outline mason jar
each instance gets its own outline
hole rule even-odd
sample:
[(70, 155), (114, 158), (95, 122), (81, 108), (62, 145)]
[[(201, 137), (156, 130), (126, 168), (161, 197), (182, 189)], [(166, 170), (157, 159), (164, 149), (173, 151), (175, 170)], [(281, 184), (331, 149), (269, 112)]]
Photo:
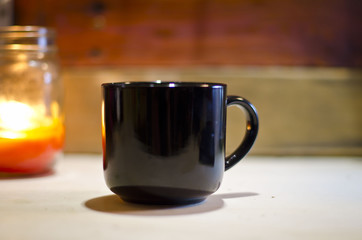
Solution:
[(64, 116), (62, 108), (63, 87), (59, 72), (59, 66), (55, 41), (55, 31), (48, 28), (36, 26), (9, 26), (0, 28), (0, 175), (37, 174), (51, 171), (56, 159), (61, 155), (64, 139)]

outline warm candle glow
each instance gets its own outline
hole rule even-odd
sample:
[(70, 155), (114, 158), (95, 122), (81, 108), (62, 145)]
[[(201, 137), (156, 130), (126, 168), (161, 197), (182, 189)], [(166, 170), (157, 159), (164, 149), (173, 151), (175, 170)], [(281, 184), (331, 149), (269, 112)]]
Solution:
[(12, 131), (19, 131), (34, 128), (34, 120), (33, 120), (36, 116), (36, 112), (32, 108), (25, 104), (15, 101), (11, 101), (5, 102), (0, 102), (0, 127), (7, 130)]
[(64, 138), (64, 128), (60, 116), (58, 104), (54, 102), (51, 106), (50, 111), (50, 116), (45, 115), (45, 107), (36, 105), (32, 106), (16, 101), (0, 101), (0, 171), (13, 172), (20, 172), (24, 173), (31, 172), (40, 172), (50, 167), (56, 154), (61, 150)]

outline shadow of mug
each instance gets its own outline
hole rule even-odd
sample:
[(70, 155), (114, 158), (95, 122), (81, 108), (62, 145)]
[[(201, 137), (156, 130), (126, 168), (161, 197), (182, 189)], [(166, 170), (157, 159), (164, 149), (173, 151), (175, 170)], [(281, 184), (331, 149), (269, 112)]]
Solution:
[(199, 214), (218, 210), (224, 207), (224, 199), (240, 198), (256, 196), (259, 194), (252, 192), (240, 192), (238, 193), (234, 193), (216, 194), (212, 195), (202, 202), (189, 205), (149, 205), (135, 204), (123, 201), (116, 195), (108, 195), (90, 199), (85, 202), (84, 201), (84, 205), (91, 210), (107, 213), (123, 215), (146, 216), (169, 216), (184, 215)]

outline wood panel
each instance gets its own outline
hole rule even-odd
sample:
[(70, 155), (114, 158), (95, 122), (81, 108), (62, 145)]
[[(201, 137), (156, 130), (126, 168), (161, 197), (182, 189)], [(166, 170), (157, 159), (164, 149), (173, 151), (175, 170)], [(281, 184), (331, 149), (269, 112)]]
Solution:
[(360, 23), (362, 19), (359, 11), (362, 7), (362, 1), (354, 0), (304, 0), (188, 0), (178, 1), (156, 0), (66, 0), (59, 1), (45, 0), (15, 0), (15, 23), (22, 25), (42, 25), (54, 27), (58, 32), (58, 42), (62, 64), (69, 66), (110, 65), (169, 65), (174, 66), (187, 65), (290, 65), (362, 67), (362, 40)]
[[(82, 68), (67, 68), (64, 72), (64, 79), (66, 91), (65, 100), (66, 127), (66, 152), (101, 152), (101, 103), (102, 99), (100, 85), (104, 82), (129, 81), (154, 81), (158, 79), (169, 81), (225, 82), (228, 86), (228, 95), (237, 95), (242, 96), (251, 101), (257, 109), (260, 119), (260, 133), (250, 154), (269, 155), (355, 155), (362, 156), (362, 71), (353, 70), (344, 68), (312, 68), (290, 67), (204, 67), (200, 68), (156, 67), (86, 67)], [(239, 109), (228, 108), (226, 141), (228, 154), (240, 144), (245, 128), (244, 116)]]

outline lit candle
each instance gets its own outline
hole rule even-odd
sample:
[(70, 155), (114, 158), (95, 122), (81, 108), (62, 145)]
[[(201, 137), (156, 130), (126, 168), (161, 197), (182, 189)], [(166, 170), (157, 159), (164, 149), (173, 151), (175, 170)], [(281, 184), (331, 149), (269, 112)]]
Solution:
[(45, 107), (41, 105), (29, 105), (16, 101), (10, 101), (0, 100), (0, 172), (29, 174), (40, 173), (51, 169), (53, 161), (57, 154), (61, 151), (64, 138), (64, 129), (62, 121), (59, 116), (59, 108), (56, 102), (52, 103), (51, 108), (51, 113), (47, 117)]

